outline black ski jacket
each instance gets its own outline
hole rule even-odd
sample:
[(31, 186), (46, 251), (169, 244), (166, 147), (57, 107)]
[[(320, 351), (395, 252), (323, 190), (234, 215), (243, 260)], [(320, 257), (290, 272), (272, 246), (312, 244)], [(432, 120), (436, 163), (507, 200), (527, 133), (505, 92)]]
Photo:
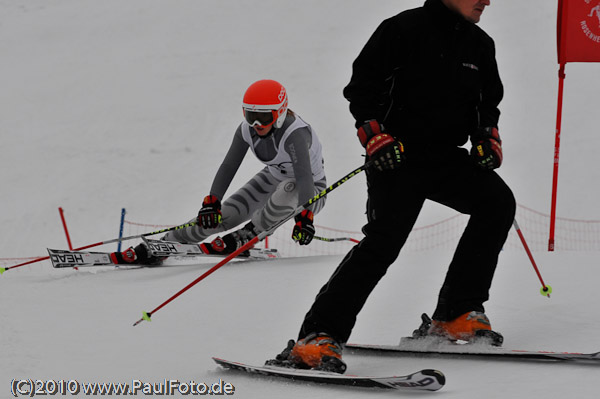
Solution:
[(374, 119), (383, 124), (387, 132), (403, 142), (407, 157), (411, 154), (439, 154), (451, 147), (459, 147), (465, 144), (469, 136), (479, 127), (497, 127), (500, 113), (498, 106), (503, 96), (503, 87), (498, 73), (493, 40), (481, 29), (450, 10), (439, 0), (427, 0), (423, 7), (405, 11), (382, 22), (354, 62), (351, 81), (344, 90), (344, 95), (350, 102), (350, 110), (356, 120), (357, 128), (367, 120)]

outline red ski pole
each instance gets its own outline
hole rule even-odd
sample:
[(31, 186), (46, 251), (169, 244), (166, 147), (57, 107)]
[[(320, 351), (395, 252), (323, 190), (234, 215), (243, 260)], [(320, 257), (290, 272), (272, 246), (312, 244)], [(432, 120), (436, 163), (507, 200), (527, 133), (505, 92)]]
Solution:
[(551, 287), (545, 284), (540, 273), (532, 254), (528, 246), (517, 222), (514, 218), (513, 224), (522, 243), (527, 254), (538, 277), (542, 285), (540, 292), (543, 296), (547, 296), (549, 298), (552, 291)]
[(204, 279), (234, 258), (243, 252), (253, 247), (259, 240), (259, 236), (255, 236), (254, 238), (222, 260), (210, 269), (190, 283), (150, 312), (143, 312), (143, 317), (134, 323), (133, 326), (140, 324), (143, 320), (151, 321), (151, 316), (156, 312), (178, 297), (185, 292)]
[(136, 326), (145, 320), (150, 321), (152, 315), (185, 292), (240, 254), (248, 249), (252, 248), (255, 244), (264, 239), (278, 228), (303, 210), (322, 198), (348, 180), (370, 166), (372, 162), (368, 162), (349, 173), (332, 185), (328, 187), (312, 198), (304, 204), (298, 207), (285, 218), (281, 220), (268, 230), (261, 233), (229, 255), (210, 269), (180, 290), (150, 312), (142, 312), (143, 316), (132, 325)]

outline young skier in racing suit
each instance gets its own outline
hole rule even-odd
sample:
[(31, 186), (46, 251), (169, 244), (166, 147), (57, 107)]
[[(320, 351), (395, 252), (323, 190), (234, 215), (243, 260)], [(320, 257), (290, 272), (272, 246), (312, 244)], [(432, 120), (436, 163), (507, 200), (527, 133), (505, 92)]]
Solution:
[[(244, 222), (248, 222), (245, 226), (222, 237), (218, 237), (209, 244), (201, 244), (203, 250), (209, 253), (226, 254), (231, 253), (262, 232), (266, 231), (327, 187), (320, 142), (313, 128), (288, 108), (288, 97), (284, 86), (273, 80), (261, 80), (252, 84), (245, 92), (242, 104), (244, 119), (235, 131), (231, 145), (213, 181), (209, 195), (205, 197), (197, 217), (189, 222), (198, 222), (193, 226), (168, 232), (162, 240), (186, 243), (198, 243), (212, 235), (232, 229)], [(323, 208), (325, 201), (324, 197), (296, 216), (291, 237), (301, 245), (309, 245), (314, 235), (313, 216)], [(225, 194), (249, 149), (265, 166), (241, 188), (224, 200)], [(143, 243), (136, 247), (112, 254), (113, 260), (119, 263), (133, 263), (152, 264), (161, 260), (149, 257)]]

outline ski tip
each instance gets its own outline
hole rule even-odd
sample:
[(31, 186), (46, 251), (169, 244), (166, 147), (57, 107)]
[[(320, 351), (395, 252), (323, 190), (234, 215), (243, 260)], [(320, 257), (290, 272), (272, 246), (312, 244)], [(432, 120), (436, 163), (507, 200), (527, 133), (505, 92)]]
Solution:
[(550, 294), (552, 293), (552, 287), (548, 285), (544, 285), (540, 290), (540, 294), (549, 298), (550, 298)]
[(0, 270), (0, 275), (4, 273), (7, 269), (3, 267), (1, 267)]
[(421, 371), (422, 374), (429, 376), (435, 379), (440, 386), (440, 388), (445, 385), (446, 381), (446, 377), (445, 376), (441, 371), (433, 369), (426, 369)]

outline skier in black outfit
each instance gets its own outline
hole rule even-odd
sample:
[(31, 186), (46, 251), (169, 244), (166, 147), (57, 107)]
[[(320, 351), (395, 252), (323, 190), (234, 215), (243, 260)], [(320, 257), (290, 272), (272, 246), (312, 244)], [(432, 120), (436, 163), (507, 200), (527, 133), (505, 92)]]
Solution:
[[(499, 104), (503, 96), (503, 87), (498, 73), (493, 40), (475, 24), (491, 0), (426, 0), (424, 6), (403, 12), (384, 21), (377, 29), (353, 64), (353, 75), (344, 92), (356, 122), (359, 139), (375, 166), (367, 171), (367, 224), (363, 227), (364, 239), (347, 254), (328, 282), (320, 290), (300, 329), (298, 343), (291, 342), (279, 357), (300, 366), (342, 372), (346, 369), (341, 359), (341, 344), (347, 342), (359, 313), (371, 292), (397, 258), (427, 198), (471, 216), (460, 240), (440, 292), (431, 327), (423, 332), (455, 340), (473, 340), (479, 330), (492, 330), (482, 304), (487, 300), (498, 258), (514, 218), (516, 204), (511, 190), (493, 169), (498, 168), (502, 161), (501, 141), (498, 134)], [(461, 148), (470, 138), (471, 150)]]

